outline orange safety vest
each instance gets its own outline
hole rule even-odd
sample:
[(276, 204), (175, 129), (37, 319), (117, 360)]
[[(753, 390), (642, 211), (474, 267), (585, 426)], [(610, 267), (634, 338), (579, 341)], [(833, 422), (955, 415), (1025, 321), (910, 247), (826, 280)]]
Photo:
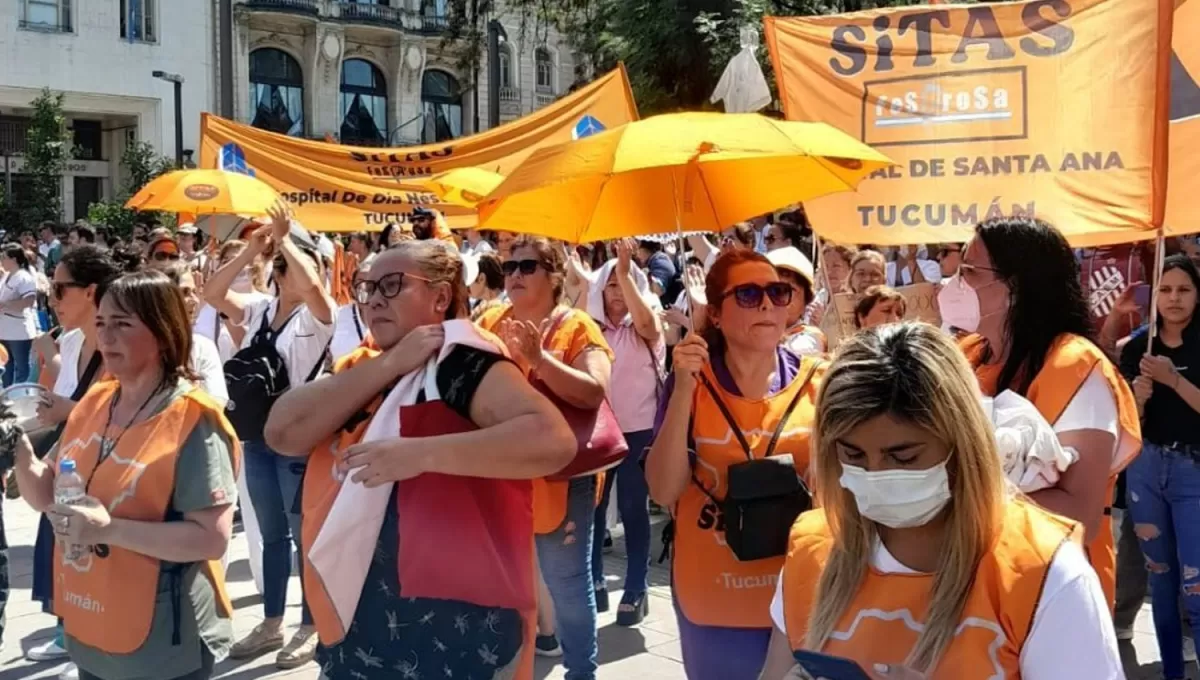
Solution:
[[(1078, 524), (1048, 512), (1032, 503), (1014, 499), (1008, 503), (998, 538), (979, 564), (955, 637), (931, 675), (929, 680), (989, 680), (993, 678), (1019, 678), (1020, 654), (1032, 626), (1047, 574), (1056, 552), (1067, 540), (1077, 540), (1083, 532)], [(857, 661), (867, 669), (876, 663), (903, 664), (915, 645), (927, 615), (935, 574), (885, 574), (869, 568), (855, 595), (820, 652)], [(819, 579), (834, 542), (822, 509), (803, 514), (793, 528), (782, 578), (784, 623), (791, 649), (802, 649), (814, 603)]]
[[(324, 645), (332, 646), (343, 641), (346, 636), (340, 617), (317, 571), (308, 556), (336, 500), (341, 484), (334, 476), (337, 454), (362, 441), (373, 415), (383, 403), (383, 396), (378, 396), (363, 409), (364, 417), (358, 420), (349, 432), (342, 428), (313, 450), (308, 459), (302, 494), (302, 558), (305, 562), (305, 594), (319, 638)], [(532, 677), (537, 618), (536, 606), (522, 612), (524, 640), (516, 678)], [(381, 355), (381, 350), (372, 346), (361, 346), (335, 363), (334, 374), (348, 370), (360, 362)], [(534, 548), (531, 531), (529, 549), (532, 556)], [(533, 574), (529, 583), (533, 585)]]
[[(536, 534), (543, 535), (555, 532), (565, 521), (568, 502), (569, 481), (540, 478), (533, 481), (534, 530)], [(506, 303), (489, 308), (475, 322), (478, 327), (489, 333), (496, 333), (501, 321), (507, 318), (511, 311), (511, 305)], [(569, 325), (572, 321), (596, 324), (585, 314), (572, 311), (556, 331), (556, 336), (561, 336), (564, 342), (568, 342), (572, 331)], [(594, 504), (598, 506), (602, 499), (606, 473), (602, 472), (596, 475), (596, 488)], [(552, 337), (550, 350), (560, 361), (565, 359), (562, 344)], [(522, 370), (527, 371), (527, 367), (522, 366)], [(628, 455), (635, 455), (633, 451)]]
[[(784, 557), (741, 562), (725, 544), (723, 512), (697, 484), (703, 484), (711, 495), (721, 500), (726, 493), (726, 471), (731, 465), (748, 460), (746, 454), (708, 390), (701, 385), (696, 391), (692, 408), (691, 433), (695, 448), (694, 479), (689, 481), (674, 510), (673, 591), (686, 620), (698, 625), (740, 628), (771, 628), (769, 610)], [(808, 478), (811, 428), (814, 420), (818, 381), (813, 369), (817, 359), (804, 358), (796, 378), (778, 394), (756, 400), (734, 395), (723, 389), (707, 364), (703, 373), (738, 423), (754, 456), (762, 458), (786, 409), (800, 390), (804, 391), (782, 431), (774, 453), (780, 455), (793, 454), (795, 468), (802, 477)]]
[[(74, 409), (60, 440), (59, 459), (74, 459), (79, 476), (88, 481), (88, 494), (106, 505), (112, 517), (153, 523), (164, 521), (172, 502), (178, 452), (203, 416), (211, 417), (234, 445), (230, 453), (235, 476), (240, 465), (240, 444), (221, 407), (197, 387), (175, 400), (161, 412), (127, 430), (109, 456), (100, 462), (100, 439), (106, 427), (110, 402), (119, 386), (115, 380), (96, 383)], [(66, 633), (80, 642), (112, 654), (129, 654), (141, 648), (151, 631), (162, 561), (112, 544), (106, 554), (93, 548), (74, 561), (66, 558), (61, 542), (55, 546), (55, 612), (63, 618)], [(233, 608), (225, 588), (224, 570), (220, 560), (202, 562), (202, 572), (213, 585), (218, 616), (231, 619)]]
[[(1130, 463), (1141, 449), (1140, 421), (1132, 391), (1117, 369), (1101, 350), (1085, 338), (1070, 334), (1062, 334), (1051, 347), (1041, 370), (1030, 385), (1025, 396), (1049, 423), (1055, 424), (1094, 369), (1099, 368), (1114, 395), (1118, 411), (1119, 429), (1116, 450), (1106, 492), (1109, 502), (1113, 499), (1118, 474)], [(1099, 577), (1109, 607), (1114, 607), (1116, 579), (1115, 554), (1109, 510), (1105, 510), (1097, 533), (1087, 547), (1088, 557)], [(989, 396), (995, 395), (1001, 365), (987, 365), (982, 362), (984, 344), (980, 336), (969, 336), (960, 341), (960, 346), (974, 367), (982, 391)]]

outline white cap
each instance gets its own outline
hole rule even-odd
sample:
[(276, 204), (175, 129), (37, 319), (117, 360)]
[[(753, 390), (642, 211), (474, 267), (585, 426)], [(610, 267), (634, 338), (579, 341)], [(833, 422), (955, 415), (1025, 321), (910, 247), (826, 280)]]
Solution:
[(810, 260), (798, 249), (793, 246), (789, 246), (767, 252), (766, 257), (777, 269), (784, 269), (795, 272), (807, 281), (811, 287), (814, 282), (814, 269)]
[(472, 254), (462, 254), (464, 284), (468, 286), (474, 283), (478, 277), (480, 272), (478, 255)]

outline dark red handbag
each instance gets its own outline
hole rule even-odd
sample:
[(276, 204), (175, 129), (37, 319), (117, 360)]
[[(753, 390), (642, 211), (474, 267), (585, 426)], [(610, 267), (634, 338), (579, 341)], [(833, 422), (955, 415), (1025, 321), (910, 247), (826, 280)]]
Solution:
[[(528, 480), (506, 480), (427, 473), (398, 483), (396, 496), (399, 530), (398, 579), (404, 596), (462, 601), (489, 607), (513, 608), (524, 612), (536, 609), (532, 501), (532, 483)], [(401, 437), (407, 438), (436, 436), (477, 430), (476, 426), (442, 402), (437, 400), (400, 408)]]
[[(595, 474), (619, 465), (630, 451), (607, 397), (597, 409), (585, 409), (569, 404), (552, 392), (546, 384), (535, 377), (530, 377), (531, 384), (557, 407), (575, 435), (578, 444), (576, 454), (570, 463), (560, 471), (548, 477), (552, 480), (561, 481)], [(569, 309), (558, 314), (545, 335), (543, 342), (552, 337), (565, 320), (573, 311)]]

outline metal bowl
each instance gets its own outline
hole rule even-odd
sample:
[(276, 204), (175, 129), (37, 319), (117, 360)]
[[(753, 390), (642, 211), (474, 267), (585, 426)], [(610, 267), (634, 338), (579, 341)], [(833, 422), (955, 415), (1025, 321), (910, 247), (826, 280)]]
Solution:
[(11, 411), (15, 414), (18, 426), (27, 431), (34, 430), (42, 426), (38, 418), (37, 408), (51, 392), (41, 385), (36, 383), (19, 383), (0, 391), (0, 400), (11, 403)]

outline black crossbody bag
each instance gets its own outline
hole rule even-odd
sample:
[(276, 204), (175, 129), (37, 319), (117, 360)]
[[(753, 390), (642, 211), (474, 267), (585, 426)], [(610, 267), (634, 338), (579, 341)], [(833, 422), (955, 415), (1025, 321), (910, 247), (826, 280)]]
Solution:
[(812, 362), (799, 388), (780, 419), (763, 457), (756, 459), (739, 425), (708, 379), (702, 375), (701, 382), (718, 407), (748, 459), (729, 466), (726, 473), (727, 491), (724, 499), (717, 499), (692, 473), (692, 480), (721, 510), (724, 516), (724, 531), (727, 546), (740, 561), (749, 561), (785, 556), (791, 528), (798, 516), (812, 507), (811, 492), (795, 469), (793, 454), (773, 455), (783, 431), (817, 368), (817, 362)]

